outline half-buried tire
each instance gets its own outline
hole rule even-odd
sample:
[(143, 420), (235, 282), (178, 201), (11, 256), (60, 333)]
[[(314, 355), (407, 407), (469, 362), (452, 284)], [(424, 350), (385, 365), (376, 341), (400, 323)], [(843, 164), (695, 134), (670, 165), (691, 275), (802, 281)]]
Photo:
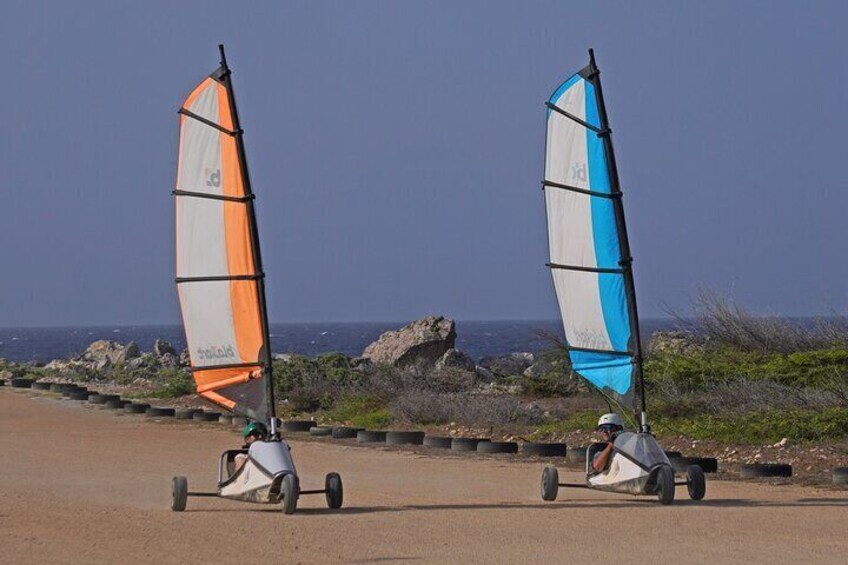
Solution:
[(746, 464), (741, 467), (740, 472), (741, 478), (781, 477), (792, 477), (792, 466), (788, 464), (771, 464), (765, 463), (763, 464)]
[(565, 443), (545, 443), (525, 442), (522, 446), (522, 454), (529, 456), (554, 457), (565, 457), (567, 454), (567, 447)]
[(717, 459), (705, 457), (669, 457), (669, 460), (676, 473), (687, 473), (687, 468), (691, 465), (698, 465), (706, 473), (714, 473), (718, 470)]
[(361, 430), (357, 434), (357, 442), (364, 443), (384, 443), (386, 439), (387, 431)]
[(90, 397), (97, 393), (94, 393), (86, 391), (75, 391), (70, 393), (68, 397), (70, 400), (81, 401), (87, 401)]
[(309, 430), (310, 436), (326, 437), (332, 435), (333, 428), (329, 426), (314, 426)]
[(288, 420), (283, 423), (283, 429), (288, 432), (308, 432), (311, 428), (316, 426), (318, 424), (314, 421), (310, 420)]
[(12, 378), (10, 382), (13, 388), (31, 388), (34, 381), (33, 379), (25, 378)]
[(386, 434), (385, 441), (387, 445), (402, 445), (406, 444), (413, 445), (422, 445), (426, 433), (419, 431), (391, 431)]
[(332, 428), (332, 437), (335, 439), (353, 439), (357, 437), (358, 432), (363, 430), (363, 428), (343, 426), (337, 426)]
[(425, 436), (423, 441), (423, 445), (425, 446), (444, 449), (450, 449), (452, 442), (453, 437), (439, 436)]
[(514, 454), (518, 452), (518, 444), (515, 442), (504, 442), (482, 441), (477, 444), (477, 453), (496, 454)]
[(848, 467), (838, 467), (833, 469), (832, 474), (832, 480), (833, 484), (840, 485), (844, 485), (848, 484)]
[(113, 399), (108, 401), (103, 405), (107, 408), (112, 409), (123, 409), (126, 405), (130, 403), (130, 401), (121, 399)]
[(146, 416), (151, 417), (175, 417), (175, 408), (157, 407), (150, 407), (145, 412)]
[(193, 414), (192, 419), (196, 421), (207, 422), (217, 422), (222, 413), (215, 411), (198, 411)]
[(120, 398), (119, 395), (111, 394), (95, 394), (88, 397), (89, 403), (97, 405), (101, 405), (105, 404), (108, 400), (116, 400)]
[(36, 381), (37, 382), (33, 382), (31, 388), (35, 390), (45, 391), (49, 391), (50, 389), (51, 383), (40, 382)]
[(194, 417), (192, 416), (200, 410), (197, 409), (190, 408), (188, 409), (175, 409), (175, 413), (174, 415), (177, 420), (190, 420)]
[(124, 409), (125, 412), (133, 414), (145, 414), (146, 410), (150, 408), (150, 405), (145, 403), (130, 403), (125, 406)]
[(228, 414), (221, 414), (218, 419), (219, 424), (220, 423), (229, 425), (232, 424), (232, 415)]
[(491, 440), (484, 438), (452, 438), (451, 446), (451, 450), (456, 451), (476, 451), (479, 443), (482, 442), (487, 442)]

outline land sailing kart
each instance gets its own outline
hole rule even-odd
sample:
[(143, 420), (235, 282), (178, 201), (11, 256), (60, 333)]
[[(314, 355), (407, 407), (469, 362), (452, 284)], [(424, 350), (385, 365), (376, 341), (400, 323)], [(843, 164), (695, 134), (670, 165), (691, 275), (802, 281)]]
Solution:
[(604, 472), (596, 473), (592, 466), (593, 457), (607, 445), (603, 443), (594, 443), (587, 449), (586, 460), (586, 480), (585, 484), (569, 483), (560, 483), (557, 468), (549, 465), (543, 470), (541, 480), (541, 498), (546, 501), (553, 501), (557, 499), (559, 487), (576, 488), (586, 488), (612, 492), (640, 495), (656, 495), (660, 503), (667, 505), (674, 501), (676, 486), (686, 486), (691, 499), (700, 500), (704, 497), (706, 488), (704, 473), (700, 466), (690, 465), (687, 469), (685, 482), (676, 480), (672, 464), (651, 433), (643, 432), (622, 432), (614, 442), (612, 458)]
[[(293, 462), (288, 443), (281, 439), (266, 441), (255, 441), (246, 449), (228, 450), (222, 453), (219, 463), (217, 492), (189, 492), (187, 478), (182, 476), (174, 476), (172, 486), (172, 511), (185, 511), (188, 497), (216, 497), (247, 502), (271, 504), (281, 503), (283, 512), (287, 514), (295, 513), (300, 495), (325, 494), (327, 506), (332, 509), (341, 508), (343, 501), (343, 485), (340, 475), (334, 472), (326, 474), (324, 489), (301, 490), (298, 475)], [(235, 470), (235, 460), (237, 455), (247, 455), (246, 459), (241, 467)]]

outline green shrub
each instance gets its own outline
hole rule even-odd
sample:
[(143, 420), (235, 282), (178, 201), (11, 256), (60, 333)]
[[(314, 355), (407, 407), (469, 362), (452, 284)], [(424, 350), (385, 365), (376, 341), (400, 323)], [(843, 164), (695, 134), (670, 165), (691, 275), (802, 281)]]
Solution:
[(185, 395), (194, 393), (196, 391), (194, 380), (189, 372), (181, 369), (163, 369), (158, 373), (163, 382), (162, 387), (151, 396), (158, 398), (177, 398)]
[(390, 412), (383, 402), (379, 398), (372, 396), (350, 396), (340, 399), (326, 415), (331, 419), (338, 422), (350, 423), (355, 426), (372, 429), (386, 427), (391, 423), (392, 417)]

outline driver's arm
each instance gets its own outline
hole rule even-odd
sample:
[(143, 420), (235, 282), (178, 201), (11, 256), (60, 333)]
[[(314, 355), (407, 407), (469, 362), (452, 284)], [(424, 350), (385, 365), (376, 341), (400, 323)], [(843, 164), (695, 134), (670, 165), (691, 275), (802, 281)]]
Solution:
[(595, 472), (599, 473), (603, 471), (607, 467), (613, 448), (613, 442), (608, 442), (606, 447), (599, 453), (593, 458), (592, 466)]

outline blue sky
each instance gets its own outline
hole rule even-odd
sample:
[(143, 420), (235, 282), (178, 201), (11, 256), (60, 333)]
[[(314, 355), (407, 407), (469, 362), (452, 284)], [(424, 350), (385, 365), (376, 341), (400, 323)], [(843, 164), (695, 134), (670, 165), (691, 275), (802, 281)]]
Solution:
[(405, 320), (436, 312), (462, 319), (541, 319), (558, 315), (546, 261), (545, 217), (541, 189), (545, 100), (560, 81), (585, 64), (587, 47), (594, 47), (602, 73), (627, 213), (641, 315), (661, 316), (667, 306), (684, 310), (701, 287), (727, 294), (757, 312), (790, 315), (844, 313), (848, 304), (848, 254), (843, 239), (848, 190), (840, 165), (847, 128), (846, 3), (738, 2), (143, 2), (6, 2), (0, 6), (0, 49), (3, 59), (0, 152), (3, 203), (0, 209), (0, 325), (135, 324), (179, 323), (174, 274), (173, 201), (179, 104), (196, 83), (218, 65), (217, 43), (225, 42), (235, 82), (258, 209), (272, 321)]

